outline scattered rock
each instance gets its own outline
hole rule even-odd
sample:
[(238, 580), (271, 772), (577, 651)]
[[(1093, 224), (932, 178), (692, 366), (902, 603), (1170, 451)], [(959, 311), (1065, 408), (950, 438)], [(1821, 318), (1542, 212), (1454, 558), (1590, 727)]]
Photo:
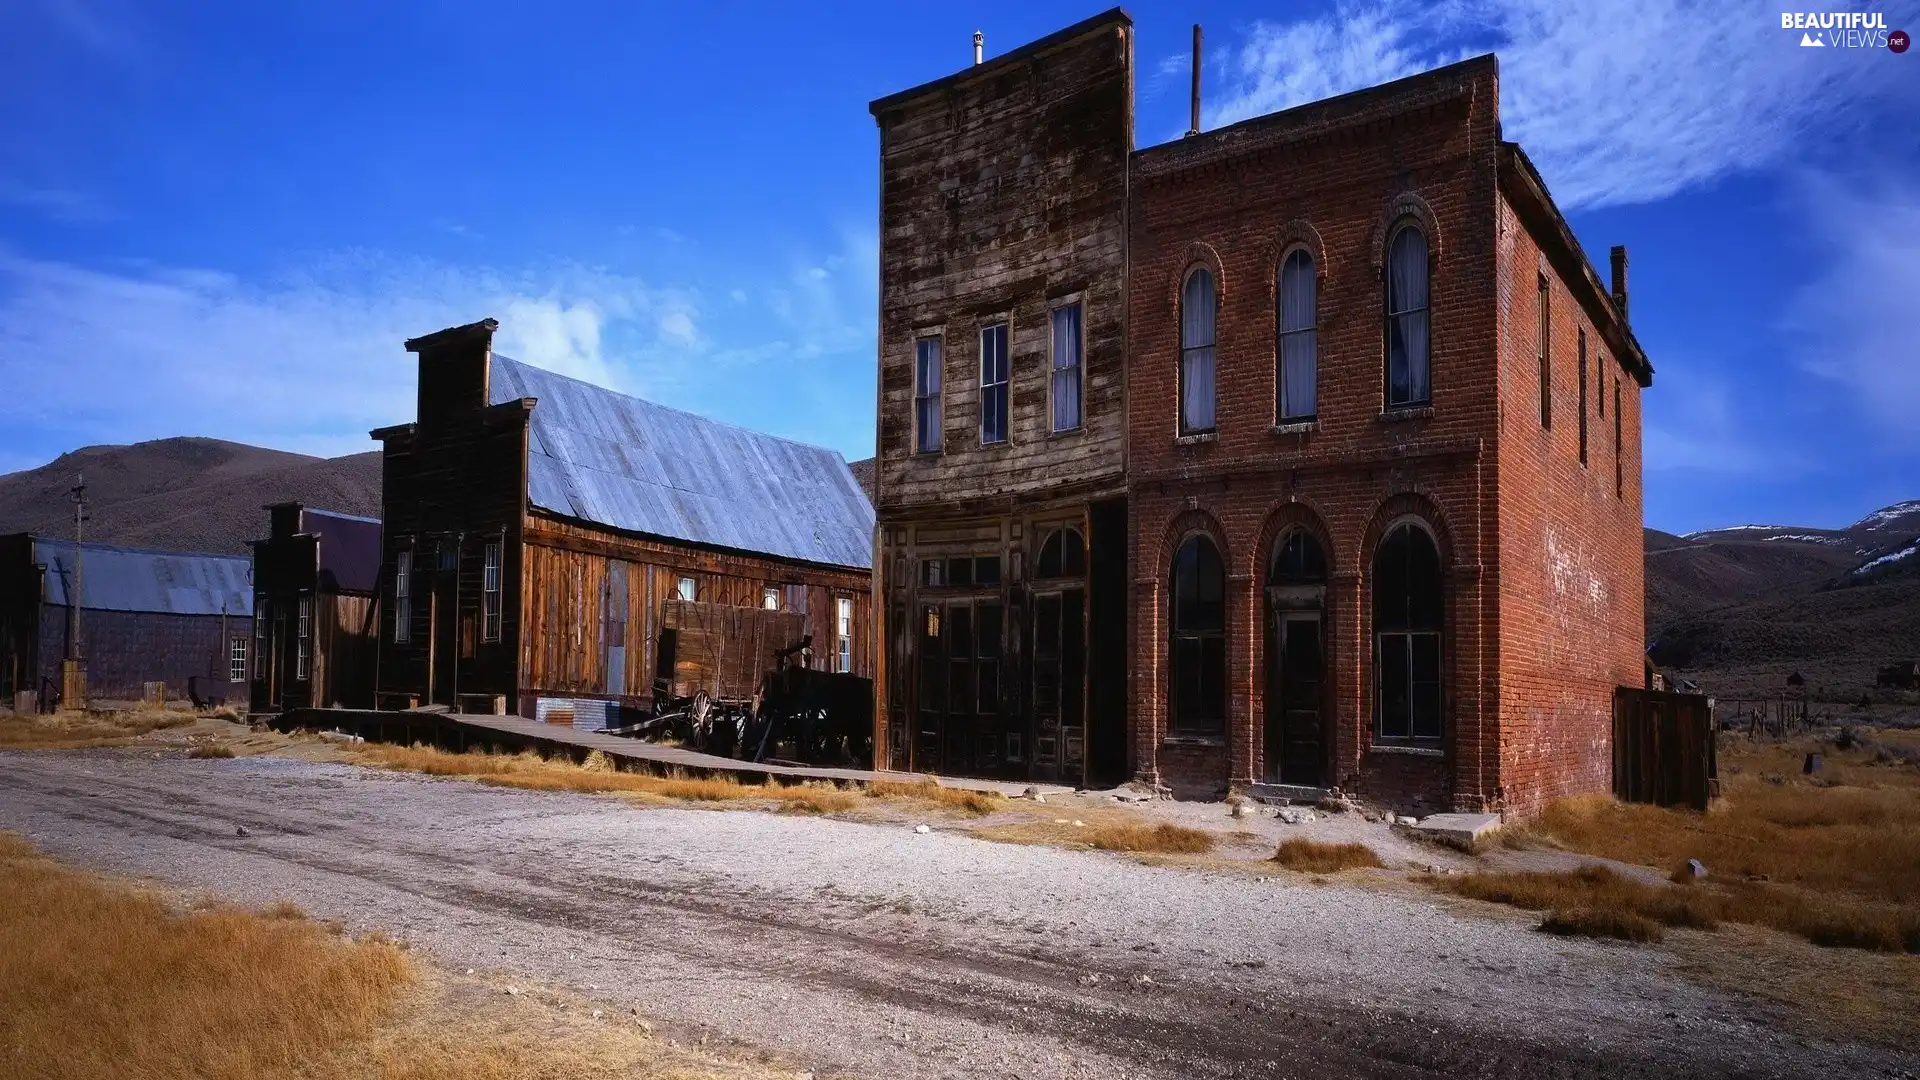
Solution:
[(1299, 825), (1301, 820), (1298, 812), (1290, 808), (1283, 808), (1278, 811), (1276, 815), (1281, 822), (1290, 825)]
[(1706, 877), (1708, 872), (1703, 862), (1697, 859), (1688, 859), (1685, 869), (1686, 876), (1697, 879)]
[(930, 826), (926, 824), (920, 824), (915, 826), (914, 831), (918, 834), (928, 834), (932, 831)]
[(465, 970), (464, 975), (471, 976), (475, 974), (475, 969), (470, 967)]
[(603, 1014), (602, 1010), (598, 1009), (594, 1009), (591, 1014), (591, 1018), (597, 1020), (602, 1018)]
[(636, 1024), (644, 1033), (651, 1034), (654, 1030), (652, 1025), (646, 1020), (636, 1018)]
[(1037, 787), (1029, 786), (1023, 791), (1023, 797), (1037, 800), (1042, 797), (1042, 793)]
[(238, 826), (235, 831), (235, 835), (243, 837), (251, 835), (250, 830), (243, 826)]
[(1074, 827), (1085, 827), (1085, 823), (1081, 820), (1075, 819), (1072, 823)]
[(1133, 977), (1131, 981), (1135, 987), (1147, 987), (1155, 985), (1154, 980), (1149, 976), (1145, 974), (1140, 974)]
[(1069, 819), (1061, 818), (1059, 819), (1054, 819), (1054, 823), (1060, 825), (1066, 825), (1070, 823)]
[(1415, 825), (1419, 822), (1417, 818), (1410, 816), (1400, 815), (1395, 820), (1398, 824), (1410, 827)]
[(522, 992), (517, 986), (509, 985), (504, 988), (504, 993), (509, 996), (519, 996)]

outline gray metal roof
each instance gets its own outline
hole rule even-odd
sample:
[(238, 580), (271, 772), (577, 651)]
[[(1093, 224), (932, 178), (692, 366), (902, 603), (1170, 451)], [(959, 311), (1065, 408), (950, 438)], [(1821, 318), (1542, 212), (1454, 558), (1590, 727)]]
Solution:
[[(83, 609), (153, 612), (187, 615), (220, 615), (249, 616), (252, 612), (251, 559), (242, 557), (143, 550), (84, 543), (84, 559), (80, 567)], [(34, 538), (34, 562), (45, 565), (45, 603), (67, 607), (75, 564), (73, 542)]]
[(496, 355), (492, 359), (490, 398), (493, 405), (528, 397), (539, 399), (530, 417), (528, 495), (530, 504), (551, 512), (623, 530), (821, 564), (869, 570), (875, 513), (839, 452), (743, 429), (618, 393)]

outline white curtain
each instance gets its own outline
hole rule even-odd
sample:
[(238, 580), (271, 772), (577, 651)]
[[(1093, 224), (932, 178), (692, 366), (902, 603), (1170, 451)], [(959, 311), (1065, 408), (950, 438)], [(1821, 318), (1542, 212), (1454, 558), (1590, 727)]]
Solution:
[(1181, 431), (1186, 432), (1211, 431), (1215, 425), (1215, 290), (1213, 278), (1207, 269), (1198, 269), (1191, 274), (1183, 289), (1181, 317), (1182, 371)]
[(1408, 227), (1396, 234), (1391, 247), (1388, 272), (1389, 405), (1426, 403), (1429, 399), (1428, 245), (1419, 229)]
[(1073, 430), (1081, 426), (1082, 364), (1082, 321), (1081, 306), (1076, 304), (1057, 308), (1052, 312), (1052, 364), (1053, 430), (1057, 432)]
[(1280, 418), (1301, 419), (1316, 415), (1317, 341), (1317, 284), (1311, 257), (1303, 250), (1296, 250), (1287, 257), (1282, 269), (1279, 318), (1280, 336)]

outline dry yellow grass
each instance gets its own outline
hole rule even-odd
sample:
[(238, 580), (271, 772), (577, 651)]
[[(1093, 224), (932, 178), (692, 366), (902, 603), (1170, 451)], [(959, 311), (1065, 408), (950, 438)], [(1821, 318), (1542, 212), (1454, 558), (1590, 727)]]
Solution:
[(971, 816), (984, 816), (1002, 808), (1007, 800), (995, 793), (959, 788), (942, 787), (930, 779), (924, 782), (907, 783), (903, 782), (881, 781), (870, 784), (863, 791), (869, 797), (883, 799), (905, 799), (922, 801)]
[(189, 748), (186, 756), (191, 759), (229, 759), (236, 756), (233, 749), (223, 744), (217, 743), (197, 743)]
[(1151, 825), (1142, 823), (1102, 822), (1086, 828), (1078, 839), (1097, 850), (1143, 853), (1174, 854), (1204, 854), (1212, 851), (1215, 845), (1215, 835), (1202, 830), (1166, 823)]
[(1613, 938), (1640, 943), (1656, 943), (1664, 940), (1665, 934), (1662, 924), (1632, 912), (1600, 908), (1576, 908), (1550, 911), (1539, 927), (1546, 932), (1564, 935)]
[(178, 912), (157, 895), (59, 865), (12, 834), (0, 833), (0, 1049), (6, 1056), (5, 1075), (60, 1080), (113, 1076), (312, 1080), (421, 1080), (626, 1077), (646, 1080), (773, 1080), (796, 1075), (763, 1062), (676, 1047), (649, 1035), (632, 1016), (596, 1019), (587, 1004), (528, 986), (525, 995), (510, 997), (476, 979), (454, 977), (414, 963), (406, 952), (377, 934), (350, 940), (308, 920), (297, 906), (281, 901), (256, 913), (224, 907)]
[(1330, 873), (1359, 868), (1380, 868), (1383, 864), (1370, 848), (1358, 843), (1324, 843), (1301, 838), (1291, 838), (1280, 843), (1271, 861), (1289, 869), (1307, 873)]
[[(1436, 888), (1461, 896), (1540, 911), (1567, 913), (1586, 911), (1604, 911), (1627, 914), (1666, 926), (1713, 930), (1720, 921), (1717, 901), (1703, 890), (1669, 885), (1650, 885), (1630, 879), (1604, 866), (1591, 865), (1568, 871), (1502, 873), (1480, 873), (1456, 876), (1436, 876), (1429, 879)], [(1575, 932), (1571, 920), (1560, 932)]]
[[(1616, 802), (1603, 797), (1562, 800), (1550, 805), (1539, 820), (1514, 832), (1508, 843), (1545, 845), (1673, 871), (1695, 858), (1707, 865), (1709, 877), (1686, 888), (1696, 897), (1686, 902), (1719, 920), (1771, 927), (1825, 945), (1920, 953), (1920, 770), (1901, 763), (1875, 763), (1868, 754), (1810, 743), (1757, 746), (1732, 738), (1721, 749), (1723, 796), (1707, 814)], [(1822, 752), (1826, 767), (1811, 779), (1800, 772), (1806, 751)]]
[(64, 711), (52, 714), (27, 714), (9, 713), (0, 715), (0, 749), (69, 749), (86, 747), (124, 745), (154, 731), (191, 724), (196, 717), (188, 712), (144, 709), (96, 713), (76, 711)]

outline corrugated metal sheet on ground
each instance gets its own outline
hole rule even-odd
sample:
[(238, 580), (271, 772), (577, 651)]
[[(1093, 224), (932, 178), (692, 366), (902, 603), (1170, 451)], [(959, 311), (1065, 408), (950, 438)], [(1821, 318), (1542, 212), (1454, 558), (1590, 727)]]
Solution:
[[(244, 557), (152, 551), (86, 543), (81, 570), (82, 608), (192, 615), (252, 615), (251, 561)], [(35, 538), (34, 560), (45, 566), (45, 603), (66, 606), (75, 565), (74, 544)]]
[(595, 699), (576, 699), (541, 697), (536, 699), (536, 719), (541, 723), (562, 724), (582, 731), (596, 731), (618, 720), (620, 708), (619, 703)]
[(528, 498), (532, 505), (559, 514), (633, 532), (816, 563), (870, 569), (874, 510), (840, 453), (740, 428), (628, 396), (495, 355), (489, 393), (494, 404), (530, 397), (538, 399), (530, 420)]

